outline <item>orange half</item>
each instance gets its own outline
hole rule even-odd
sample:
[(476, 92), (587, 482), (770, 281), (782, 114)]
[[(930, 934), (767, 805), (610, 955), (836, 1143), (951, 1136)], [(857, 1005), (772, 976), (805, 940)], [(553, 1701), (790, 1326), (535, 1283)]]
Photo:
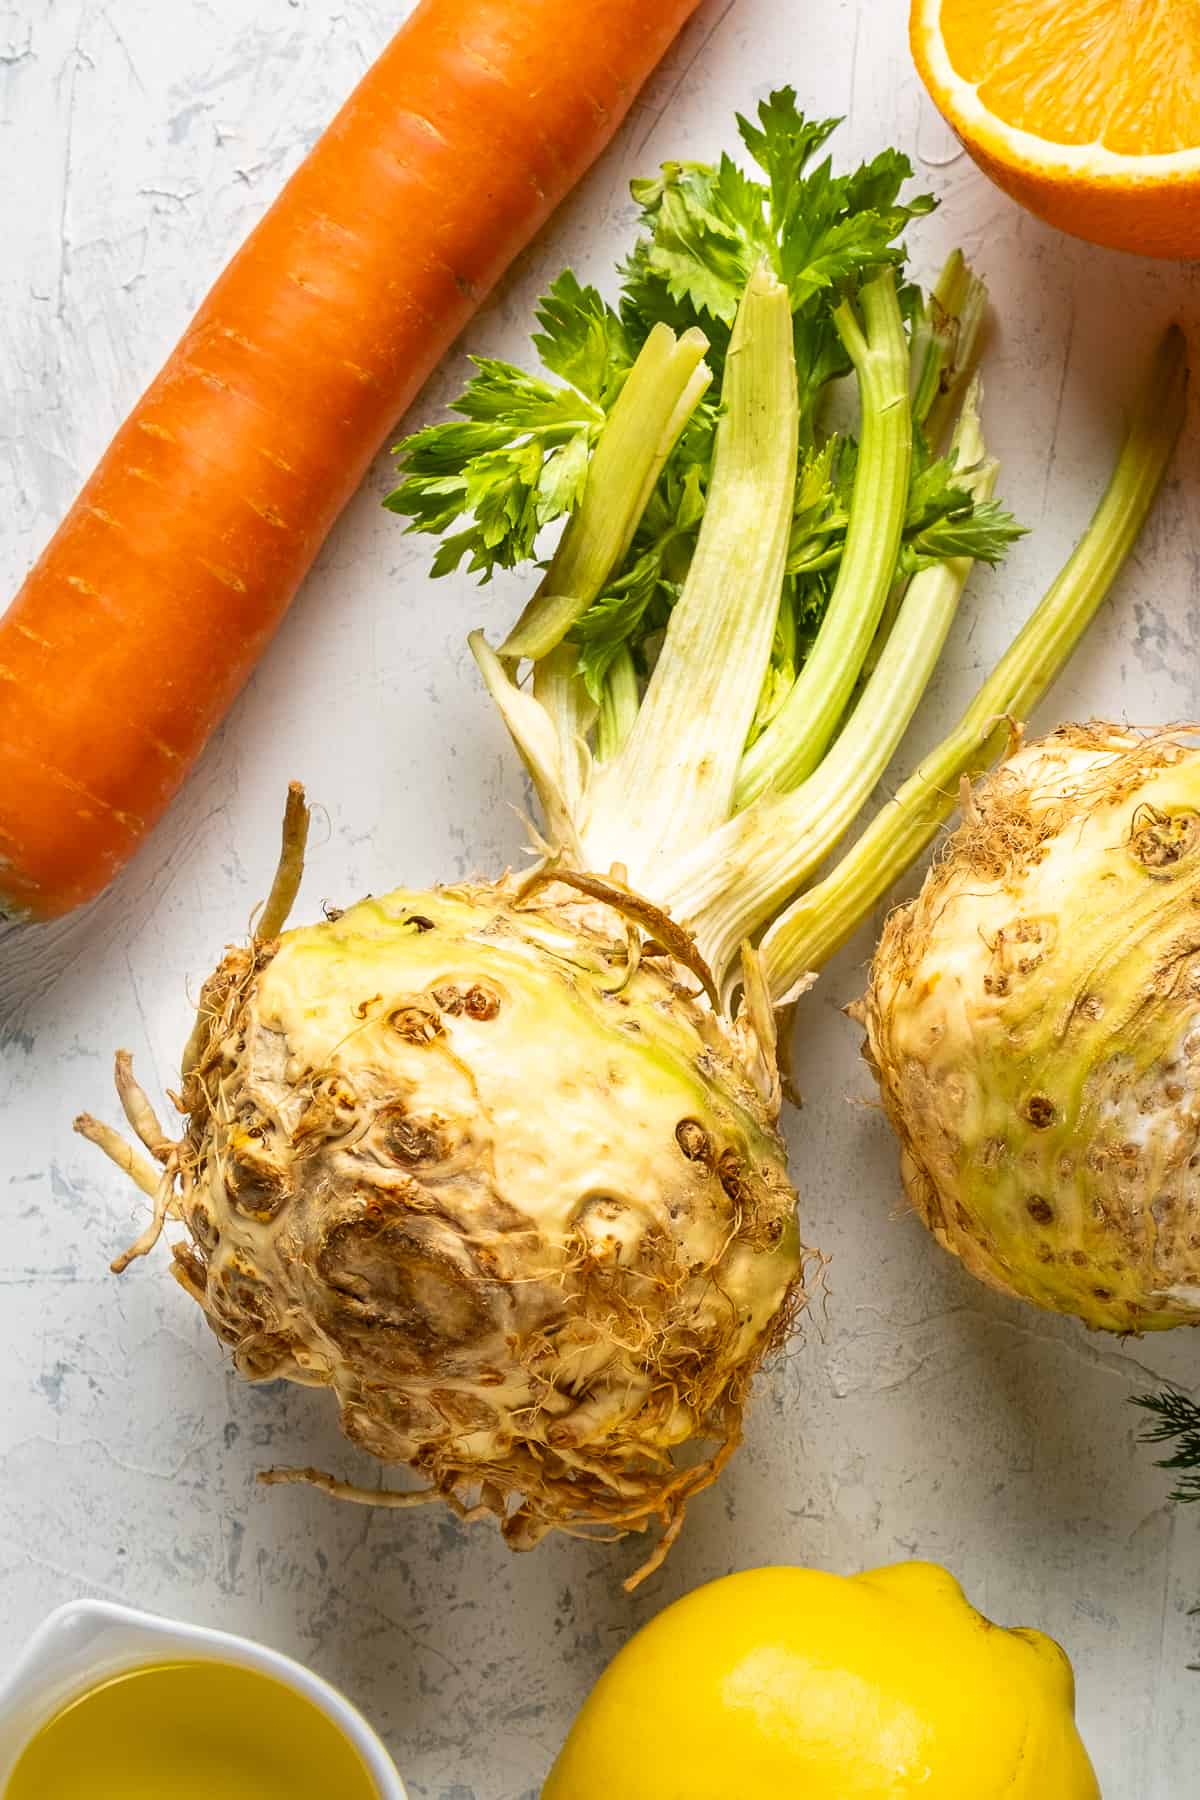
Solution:
[(1180, 258), (1200, 257), (1200, 0), (913, 0), (910, 25), (913, 54), (933, 101), (979, 165), (1008, 193), (1050, 223), (1093, 242), (1144, 254)]

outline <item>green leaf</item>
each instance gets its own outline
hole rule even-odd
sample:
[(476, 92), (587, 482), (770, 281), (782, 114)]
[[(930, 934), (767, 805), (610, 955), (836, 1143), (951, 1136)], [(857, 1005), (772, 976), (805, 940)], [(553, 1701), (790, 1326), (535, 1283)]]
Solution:
[[(1026, 533), (999, 501), (977, 502), (962, 482), (973, 471), (958, 468), (952, 456), (931, 459), (918, 436), (915, 447), (913, 474), (897, 574), (902, 577), (958, 556), (993, 564), (1002, 560), (1012, 542)], [(835, 569), (843, 552), (857, 462), (857, 447), (853, 439), (831, 436), (820, 449), (810, 452), (800, 465), (788, 565), (789, 575), (805, 579)], [(813, 596), (809, 608), (820, 605), (820, 596)]]
[(795, 90), (789, 86), (774, 92), (758, 106), (757, 127), (739, 113), (736, 122), (743, 142), (756, 162), (769, 178), (772, 224), (776, 235), (785, 229), (797, 203), (797, 191), (801, 176), (810, 159), (843, 121), (838, 117), (817, 121), (806, 119), (798, 108)]
[(800, 463), (787, 568), (790, 576), (805, 575), (835, 563), (840, 557), (849, 518), (849, 505), (858, 450), (853, 440), (832, 434), (821, 447), (810, 450)]
[(661, 574), (661, 557), (651, 550), (644, 553), (624, 577), (596, 601), (577, 623), (571, 634), (572, 641), (580, 645), (578, 668), (590, 697), (598, 704), (602, 701), (604, 684), (611, 664), (622, 650), (640, 638), (645, 615), (656, 594)]
[(890, 150), (846, 175), (835, 176), (829, 159), (810, 167), (839, 121), (805, 119), (792, 88), (781, 88), (759, 104), (755, 122), (739, 116), (738, 132), (767, 181), (746, 176), (727, 155), (712, 164), (667, 162), (656, 177), (633, 182), (632, 194), (641, 210), (644, 232), (622, 270), (621, 317), (629, 331), (643, 333), (660, 320), (679, 330), (699, 323), (711, 337), (710, 359), (719, 372), (732, 319), (750, 270), (764, 256), (789, 287), (796, 318), (796, 348), (803, 428), (809, 440), (819, 395), (830, 381), (848, 372), (849, 362), (828, 317), (833, 305), (874, 266), (903, 261), (901, 236), (909, 220), (930, 211), (934, 203), (928, 195), (901, 202), (900, 190), (912, 171), (907, 158)]
[[(440, 546), (431, 573), (441, 577), (463, 564), (487, 581), (498, 567), (508, 569), (533, 558), (540, 529), (573, 510), (583, 490), (591, 447), (606, 416), (602, 407), (580, 387), (556, 385), (498, 359), (475, 357), (476, 374), (452, 406), (461, 418), (426, 428), (406, 440), (398, 449), (401, 480), (384, 505), (410, 520), (409, 530), (442, 535), (461, 519), (473, 521)], [(613, 314), (597, 319), (590, 293), (565, 276), (546, 297), (547, 321), (561, 332), (552, 355), (590, 382), (602, 376), (619, 390), (626, 368), (619, 365), (626, 334)]]
[(842, 291), (865, 271), (882, 264), (903, 262), (904, 250), (899, 239), (910, 219), (928, 214), (936, 204), (930, 196), (919, 196), (907, 203), (898, 202), (899, 189), (913, 173), (908, 159), (897, 151), (887, 151), (847, 176), (834, 176), (829, 158), (795, 185), (789, 212), (780, 229), (780, 273), (789, 286), (796, 311), (823, 289)]
[(935, 564), (963, 556), (992, 565), (1002, 562), (1010, 544), (1027, 532), (997, 500), (972, 503), (960, 513), (949, 513), (906, 540), (902, 548), (900, 566), (902, 573), (911, 573)]
[(994, 565), (1003, 559), (1010, 544), (1026, 532), (998, 500), (977, 502), (963, 482), (972, 471), (959, 468), (953, 455), (931, 458), (919, 431), (914, 442), (914, 471), (910, 489), (899, 572), (905, 575), (956, 557), (967, 557)]
[(605, 303), (595, 287), (582, 287), (570, 269), (565, 271), (553, 283), (534, 309), (541, 330), (533, 335), (533, 342), (545, 367), (607, 410), (615, 398), (633, 360), (628, 331), (618, 315)]
[(478, 372), (464, 391), (451, 405), (453, 410), (470, 420), (503, 424), (510, 434), (526, 431), (550, 431), (588, 421), (600, 422), (599, 408), (585, 396), (569, 387), (558, 386), (502, 360), (476, 356), (471, 358)]
[(765, 217), (766, 190), (743, 175), (725, 154), (715, 167), (693, 163), (664, 163), (658, 179), (632, 183), (633, 198), (642, 209), (649, 236), (636, 250), (636, 274), (652, 306), (653, 287), (659, 283), (670, 300), (690, 311), (686, 324), (730, 326), (752, 268), (761, 256), (773, 252)]

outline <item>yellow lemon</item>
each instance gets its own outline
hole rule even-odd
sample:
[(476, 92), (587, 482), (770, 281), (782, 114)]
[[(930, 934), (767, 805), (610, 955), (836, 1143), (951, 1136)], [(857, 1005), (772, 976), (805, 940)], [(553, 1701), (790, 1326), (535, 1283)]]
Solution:
[(1032, 1800), (1099, 1800), (1100, 1789), (1074, 1723), (1074, 1682), (1070, 1664), (1057, 1643), (1035, 1631), (998, 1629), (971, 1607), (953, 1577), (934, 1565), (912, 1562), (847, 1578), (795, 1567), (760, 1568), (712, 1582), (669, 1607), (632, 1639), (605, 1671), (580, 1712), (543, 1792), (543, 1800)]

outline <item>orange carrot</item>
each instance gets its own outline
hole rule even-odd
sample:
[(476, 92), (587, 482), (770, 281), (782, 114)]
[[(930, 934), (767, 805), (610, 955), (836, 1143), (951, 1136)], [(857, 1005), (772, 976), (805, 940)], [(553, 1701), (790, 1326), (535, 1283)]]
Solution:
[(611, 138), (643, 82), (699, 0), (423, 0), (211, 292), (163, 370), (137, 406), (0, 623), (0, 912), (39, 920), (57, 916), (95, 896), (125, 862), (167, 806), (269, 640), (329, 530), (385, 437), (491, 286)]

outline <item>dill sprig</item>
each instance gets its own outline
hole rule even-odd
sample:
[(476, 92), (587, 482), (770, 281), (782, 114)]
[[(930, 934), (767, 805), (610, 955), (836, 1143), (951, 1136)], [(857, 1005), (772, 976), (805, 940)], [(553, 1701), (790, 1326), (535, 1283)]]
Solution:
[(1174, 1454), (1157, 1461), (1156, 1467), (1185, 1471), (1170, 1497), (1183, 1502), (1200, 1501), (1200, 1405), (1181, 1390), (1172, 1386), (1159, 1393), (1133, 1396), (1133, 1403), (1152, 1415), (1155, 1422), (1140, 1434), (1140, 1441), (1149, 1444), (1174, 1443)]

